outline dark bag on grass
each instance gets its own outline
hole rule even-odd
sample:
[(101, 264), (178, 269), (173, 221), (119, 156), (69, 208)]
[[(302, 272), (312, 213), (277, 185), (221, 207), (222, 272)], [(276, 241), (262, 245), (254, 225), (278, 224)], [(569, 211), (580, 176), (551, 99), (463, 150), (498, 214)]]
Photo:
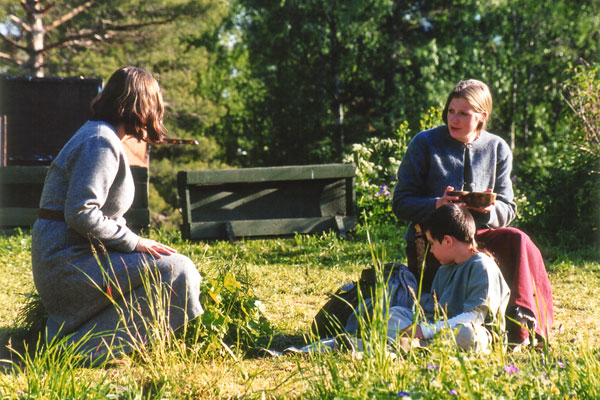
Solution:
[[(329, 299), (316, 315), (313, 321), (311, 328), (312, 333), (321, 338), (333, 337), (340, 333), (345, 332), (345, 327), (348, 319), (359, 306), (359, 300), (358, 291), (360, 286), (361, 295), (364, 300), (371, 298), (375, 290), (376, 282), (376, 273), (375, 268), (371, 267), (365, 269), (361, 272), (361, 276), (358, 282), (350, 282), (340, 287)], [(386, 281), (394, 272), (399, 272), (400, 269), (406, 269), (407, 267), (400, 263), (389, 263), (384, 265), (383, 272), (383, 277)]]

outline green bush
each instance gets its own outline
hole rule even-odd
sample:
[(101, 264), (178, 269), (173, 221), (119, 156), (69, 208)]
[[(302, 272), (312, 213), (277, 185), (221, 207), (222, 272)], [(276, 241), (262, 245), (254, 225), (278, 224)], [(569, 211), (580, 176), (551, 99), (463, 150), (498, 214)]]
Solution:
[[(409, 128), (408, 122), (404, 120), (394, 132), (394, 137), (388, 138), (370, 137), (363, 143), (352, 144), (351, 153), (344, 156), (344, 162), (354, 162), (357, 168), (356, 187), (357, 205), (359, 213), (364, 220), (368, 221), (371, 225), (388, 223), (397, 221), (392, 210), (392, 193), (397, 180), (396, 173), (401, 160), (413, 135)], [(421, 118), (420, 127), (424, 130), (438, 125), (441, 119), (441, 109), (432, 107)]]
[(516, 175), (519, 204), (519, 225), (527, 230), (549, 246), (576, 249), (583, 245), (597, 244), (600, 240), (599, 232), (600, 218), (600, 69), (596, 66), (579, 66), (568, 71), (570, 78), (565, 81), (564, 87), (566, 100), (571, 107), (572, 113), (569, 117), (571, 128), (565, 137), (556, 137), (555, 141), (548, 145), (533, 147), (528, 153), (527, 162), (522, 162)]
[(243, 350), (255, 347), (268, 346), (272, 336), (273, 330), (270, 323), (264, 315), (264, 305), (253, 292), (248, 284), (241, 283), (231, 271), (223, 271), (216, 278), (204, 282), (201, 288), (201, 301), (204, 308), (204, 312), (200, 320), (202, 325), (201, 330), (208, 346), (212, 343), (217, 343), (217, 347), (223, 343)]
[(600, 173), (597, 160), (593, 157), (579, 155), (575, 158), (571, 152), (561, 160), (554, 166), (547, 168), (547, 174), (530, 175), (526, 180), (528, 185), (521, 185), (520, 190), (527, 191), (527, 197), (521, 196), (520, 212), (519, 226), (536, 236), (541, 241), (546, 242), (548, 246), (559, 246), (568, 249), (576, 249), (582, 245), (591, 245), (600, 241), (599, 231), (600, 215)]
[(356, 187), (357, 205), (359, 214), (371, 224), (380, 224), (396, 220), (391, 208), (392, 191), (396, 181), (396, 171), (402, 156), (406, 150), (409, 136), (408, 122), (403, 122), (395, 132), (395, 138), (385, 138), (371, 137), (364, 143), (353, 144), (351, 153), (344, 157), (344, 162), (354, 162), (356, 166)]

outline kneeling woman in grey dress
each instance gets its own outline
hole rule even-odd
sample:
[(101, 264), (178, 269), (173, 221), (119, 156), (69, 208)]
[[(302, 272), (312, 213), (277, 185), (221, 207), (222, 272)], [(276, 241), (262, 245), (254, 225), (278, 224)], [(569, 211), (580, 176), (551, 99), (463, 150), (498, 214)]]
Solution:
[(92, 102), (92, 119), (84, 124), (63, 148), (51, 165), (47, 175), (40, 203), (40, 210), (32, 234), (32, 260), (34, 281), (48, 315), (47, 341), (70, 334), (67, 342), (73, 344), (93, 362), (128, 352), (155, 334), (148, 326), (156, 315), (164, 315), (165, 328), (174, 330), (202, 313), (199, 297), (200, 276), (192, 261), (169, 246), (138, 236), (127, 227), (123, 215), (131, 206), (134, 196), (134, 184), (122, 143), (129, 136), (149, 142), (160, 143), (166, 134), (162, 121), (164, 111), (162, 96), (157, 81), (141, 68), (123, 67), (112, 75), (102, 91)]

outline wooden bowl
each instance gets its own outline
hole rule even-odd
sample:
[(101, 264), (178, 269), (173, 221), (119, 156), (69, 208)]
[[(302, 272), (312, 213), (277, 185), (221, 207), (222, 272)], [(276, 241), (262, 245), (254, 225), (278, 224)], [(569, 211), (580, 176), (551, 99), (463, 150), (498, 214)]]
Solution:
[(484, 208), (490, 205), (496, 200), (497, 194), (492, 192), (478, 192), (456, 191), (450, 191), (446, 193), (451, 196), (455, 196), (459, 197), (459, 202), (464, 202), (468, 207), (477, 208)]

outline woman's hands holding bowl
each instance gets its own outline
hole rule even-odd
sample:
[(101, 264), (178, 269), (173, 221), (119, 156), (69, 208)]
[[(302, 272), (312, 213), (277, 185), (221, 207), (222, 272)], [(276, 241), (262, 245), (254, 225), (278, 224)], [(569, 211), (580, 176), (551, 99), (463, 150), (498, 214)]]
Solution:
[(478, 212), (487, 213), (491, 212), (494, 207), (496, 197), (496, 193), (493, 193), (492, 189), (489, 189), (484, 192), (455, 191), (452, 186), (447, 186), (443, 196), (437, 199), (436, 204), (436, 208), (448, 203), (457, 203), (465, 206), (470, 209)]

